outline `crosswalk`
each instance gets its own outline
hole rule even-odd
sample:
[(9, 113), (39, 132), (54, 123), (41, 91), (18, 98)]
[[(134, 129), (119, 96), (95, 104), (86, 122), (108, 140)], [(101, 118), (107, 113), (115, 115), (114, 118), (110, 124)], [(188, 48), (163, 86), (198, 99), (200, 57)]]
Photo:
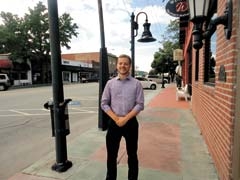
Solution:
[[(33, 109), (14, 109), (0, 110), (0, 117), (8, 117), (25, 116), (44, 116), (48, 115), (49, 117), (50, 110), (49, 110), (42, 108), (37, 109), (31, 108)], [(87, 113), (85, 114), (94, 113), (98, 113), (98, 107), (76, 107), (69, 105), (68, 108), (68, 113), (71, 114), (78, 114)]]

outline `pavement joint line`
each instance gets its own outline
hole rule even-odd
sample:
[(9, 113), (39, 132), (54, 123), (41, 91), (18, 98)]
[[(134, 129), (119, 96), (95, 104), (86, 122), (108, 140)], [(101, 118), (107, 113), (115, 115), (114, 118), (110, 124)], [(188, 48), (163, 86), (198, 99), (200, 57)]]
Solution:
[[(206, 145), (195, 121), (191, 111), (191, 105), (189, 109), (158, 107), (149, 107), (146, 105), (144, 110), (146, 113), (143, 112), (139, 114), (139, 123), (151, 123), (156, 122), (165, 126), (161, 127), (171, 127), (174, 123), (174, 127), (178, 127), (179, 131), (178, 135), (180, 140), (179, 144), (180, 148), (180, 159), (175, 163), (179, 163), (180, 168), (179, 172), (168, 171), (165, 169), (154, 169), (150, 167), (139, 166), (139, 180), (145, 180), (150, 178), (152, 180), (218, 180), (217, 174)], [(82, 133), (71, 141), (68, 145), (68, 152), (69, 160), (76, 164), (65, 173), (60, 174), (52, 171), (50, 168), (55, 159), (55, 153), (54, 151), (33, 164), (21, 173), (29, 173), (33, 178), (43, 176), (43, 179), (52, 180), (102, 180), (105, 178), (106, 162), (91, 158), (92, 154), (105, 145), (105, 137), (106, 131), (101, 131), (96, 128), (91, 128)], [(127, 164), (121, 162), (127, 152), (124, 150), (119, 154), (118, 175), (119, 180), (127, 179), (127, 171), (128, 169)], [(146, 103), (150, 102), (152, 98), (157, 97), (165, 89), (161, 89), (152, 93), (155, 95), (150, 94), (146, 99)], [(165, 117), (155, 116), (155, 112), (159, 114), (164, 113)], [(20, 179), (8, 179), (11, 180), (22, 180)], [(175, 97), (175, 93), (171, 95)], [(166, 131), (167, 133), (174, 131)], [(173, 149), (169, 149), (171, 153)], [(153, 137), (157, 136), (156, 133)], [(160, 143), (157, 140), (156, 143)]]

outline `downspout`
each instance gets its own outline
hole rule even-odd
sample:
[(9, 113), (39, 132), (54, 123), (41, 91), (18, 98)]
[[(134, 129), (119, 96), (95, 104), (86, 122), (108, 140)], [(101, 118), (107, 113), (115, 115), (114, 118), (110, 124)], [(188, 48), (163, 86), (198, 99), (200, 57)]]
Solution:
[(193, 23), (189, 22), (189, 25), (187, 31), (186, 30), (187, 33), (185, 37), (186, 37), (184, 45), (185, 47), (183, 52), (183, 56), (185, 60), (187, 57), (187, 52), (189, 45), (190, 44), (192, 39), (192, 35)]

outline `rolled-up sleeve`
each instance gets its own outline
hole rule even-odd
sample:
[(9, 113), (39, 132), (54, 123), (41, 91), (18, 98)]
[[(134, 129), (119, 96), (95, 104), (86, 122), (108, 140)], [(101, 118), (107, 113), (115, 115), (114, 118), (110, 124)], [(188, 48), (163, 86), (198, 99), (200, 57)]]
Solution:
[(107, 83), (104, 89), (101, 99), (101, 109), (105, 112), (106, 112), (111, 109), (109, 103), (110, 105), (111, 98), (109, 83)]
[(142, 111), (143, 109), (144, 111), (144, 94), (142, 86), (140, 83), (137, 83), (137, 88), (136, 99), (136, 103), (133, 109), (138, 112)]

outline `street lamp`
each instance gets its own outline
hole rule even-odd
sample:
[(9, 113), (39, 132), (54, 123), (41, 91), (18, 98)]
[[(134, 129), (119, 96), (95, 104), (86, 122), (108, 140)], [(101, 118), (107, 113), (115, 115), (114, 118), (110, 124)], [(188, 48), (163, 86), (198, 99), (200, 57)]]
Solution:
[(148, 17), (146, 13), (144, 12), (139, 12), (136, 17), (136, 21), (134, 21), (135, 17), (134, 13), (132, 13), (131, 18), (131, 49), (132, 67), (132, 74), (133, 78), (135, 75), (135, 38), (138, 34), (138, 16), (141, 14), (145, 14), (146, 18), (144, 25), (143, 23), (144, 31), (141, 38), (137, 41), (139, 42), (143, 42), (144, 43), (148, 42), (152, 42), (156, 41), (156, 39), (152, 37), (152, 35), (150, 31), (150, 23), (148, 23)]
[(230, 39), (231, 38), (232, 24), (232, 0), (227, 0), (226, 7), (225, 12), (224, 10), (224, 15), (218, 17), (211, 20), (205, 32), (203, 32), (202, 27), (204, 23), (204, 22), (208, 20), (209, 9), (211, 1), (212, 0), (188, 0), (189, 7), (190, 13), (190, 20), (193, 22), (194, 26), (192, 33), (194, 39), (193, 40), (193, 46), (196, 50), (201, 49), (203, 45), (202, 40), (208, 38), (210, 38), (214, 32), (215, 32), (218, 25), (220, 24), (224, 25), (225, 35), (226, 39)]

